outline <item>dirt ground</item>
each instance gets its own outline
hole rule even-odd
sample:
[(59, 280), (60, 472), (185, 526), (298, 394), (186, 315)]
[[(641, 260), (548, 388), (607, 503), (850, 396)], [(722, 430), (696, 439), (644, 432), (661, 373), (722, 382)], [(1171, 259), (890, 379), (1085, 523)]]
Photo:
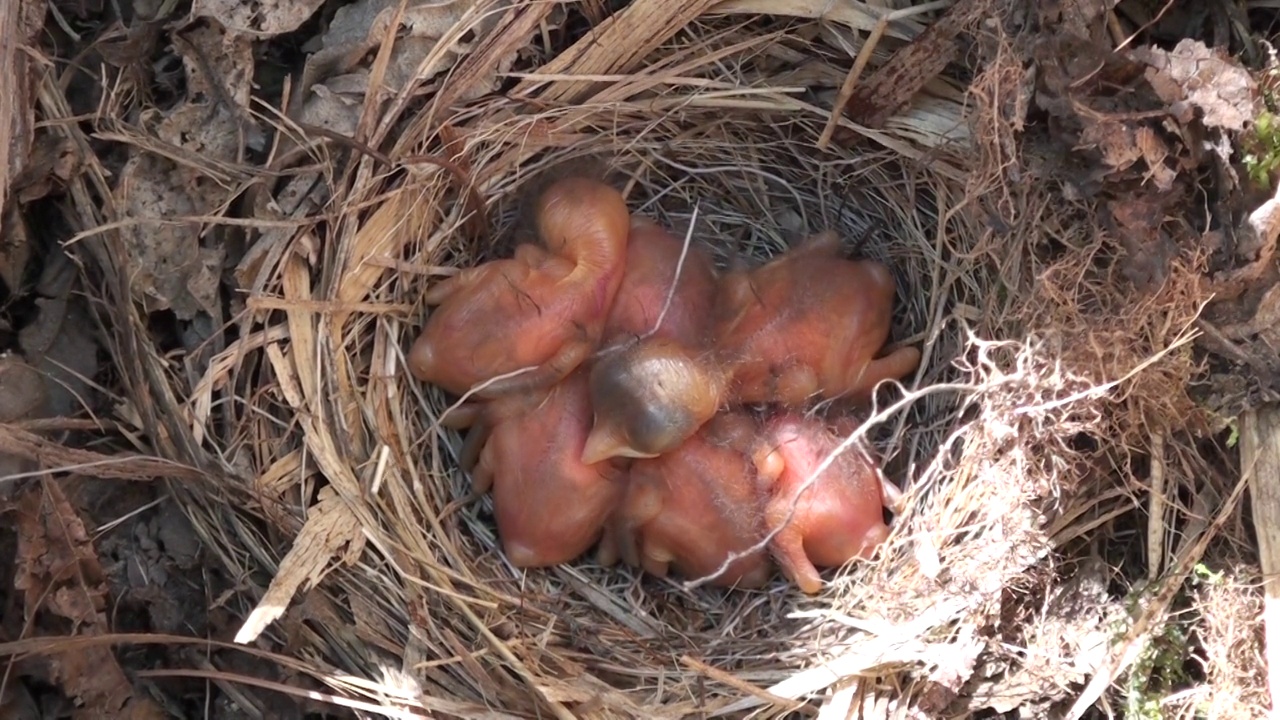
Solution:
[[(212, 482), (212, 475), (152, 458), (156, 429), (141, 421), (138, 406), (152, 401), (126, 377), (110, 309), (101, 303), (99, 258), (82, 242), (92, 229), (84, 208), (112, 203), (127, 217), (215, 216), (248, 218), (268, 203), (323, 206), (322, 198), (266, 194), (280, 139), (248, 112), (284, 106), (288, 93), (329, 81), (306, 125), (341, 133), (366, 90), (355, 70), (375, 63), (389, 0), (232, 1), (227, 0), (16, 0), (0, 21), (0, 91), (8, 141), (1, 144), (0, 350), (0, 569), (0, 718), (97, 717), (348, 717), (354, 711), (326, 700), (331, 689), (282, 660), (300, 638), (261, 637), (258, 656), (228, 648), (270, 578), (234, 574), (215, 556), (175, 499), (174, 484)], [(1280, 183), (1280, 74), (1271, 44), (1280, 26), (1280, 3), (1246, 0), (1038, 0), (1006, 16), (1018, 64), (1033, 71), (1021, 95), (1003, 99), (1019, 139), (1009, 156), (1027, 183), (1047, 183), (1069, 201), (1089, 208), (1121, 261), (1106, 279), (1137, 301), (1164, 286), (1182, 265), (1194, 267), (1205, 307), (1197, 321), (1197, 375), (1184, 390), (1196, 409), (1167, 425), (1196, 446), (1216, 474), (1239, 476), (1236, 417), (1280, 398), (1280, 301), (1274, 257), (1276, 217), (1249, 224)], [(172, 373), (194, 373), (236, 338), (245, 304), (242, 281), (261, 260), (247, 225), (170, 223), (120, 235), (135, 263), (130, 282), (150, 324), (133, 349), (167, 356)], [(1260, 645), (1254, 630), (1223, 625), (1211, 639), (1196, 629), (1171, 642), (1183, 659), (1133, 670), (1107, 693), (1112, 709), (1125, 709), (1135, 682), (1144, 698), (1167, 698), (1211, 682), (1207, 663), (1239, 663), (1240, 693), (1265, 693), (1260, 659), (1235, 660), (1223, 646)], [(1258, 555), (1247, 498), (1236, 525), (1206, 556), (1205, 573), (1189, 583), (1186, 601), (1257, 621), (1261, 589), (1227, 597), (1204, 580), (1225, 557), (1257, 572)], [(1081, 554), (1101, 557), (1120, 577), (1141, 571), (1143, 502), (1092, 532)], [(389, 73), (405, 75), (436, 45), (463, 2), (414, 14), (416, 52), (393, 58)], [(626, 3), (589, 0), (571, 4), (549, 43), (565, 47)], [(937, 71), (964, 78), (979, 75), (977, 34), (963, 31), (953, 57)], [(73, 193), (73, 180), (91, 171), (83, 153), (96, 157), (94, 195)], [(1146, 480), (1152, 465), (1140, 454), (1122, 472)], [(854, 121), (876, 122), (874, 101), (850, 109)], [(1042, 690), (1054, 701), (1079, 693), (1078, 686)], [(1128, 704), (1126, 717), (1165, 717), (1160, 712)], [(54, 130), (58, 122), (75, 125), (83, 145)], [(1034, 712), (1010, 709), (975, 716), (1034, 717)], [(265, 532), (256, 543), (286, 545), (293, 540)], [(516, 68), (539, 65), (532, 51), (516, 59)], [(1046, 260), (1069, 248), (1044, 247)]]

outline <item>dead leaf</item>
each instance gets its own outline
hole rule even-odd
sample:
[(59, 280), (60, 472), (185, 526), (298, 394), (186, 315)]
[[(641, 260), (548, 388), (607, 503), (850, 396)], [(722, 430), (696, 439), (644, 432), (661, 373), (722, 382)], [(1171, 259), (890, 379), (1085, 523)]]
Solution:
[(1176, 171), (1168, 166), (1166, 160), (1171, 154), (1167, 144), (1148, 126), (1139, 126), (1135, 132), (1135, 141), (1148, 168), (1147, 177), (1151, 179), (1160, 191), (1170, 191), (1177, 176)]
[(1126, 170), (1142, 157), (1142, 151), (1137, 145), (1135, 134), (1132, 128), (1123, 122), (1105, 119), (1086, 124), (1080, 136), (1080, 141), (1075, 149), (1094, 148), (1101, 154), (1103, 162), (1115, 171)]
[(60, 298), (38, 298), (35, 302), (39, 309), (35, 320), (19, 332), (19, 343), (28, 359), (46, 380), (46, 399), (39, 415), (43, 417), (71, 417), (86, 405), (89, 383), (98, 372), (97, 349), (92, 322), (79, 303), (68, 295)]
[(12, 296), (22, 293), (22, 282), (30, 256), (30, 237), (21, 206), (18, 202), (8, 205), (0, 227), (0, 278)]
[(82, 159), (74, 141), (69, 138), (61, 138), (48, 132), (38, 136), (32, 150), (30, 159), (26, 166), (13, 182), (13, 189), (19, 202), (26, 203), (42, 198), (63, 187), (80, 170)]
[[(45, 381), (39, 372), (15, 355), (6, 354), (0, 357), (0, 422), (11, 423), (34, 416), (42, 409), (46, 401)], [(37, 463), (22, 455), (0, 451), (0, 479), (32, 472), (38, 468)], [(0, 500), (7, 500), (14, 487), (14, 483), (0, 480)]]
[(1055, 2), (1042, 2), (1037, 4), (1041, 14), (1041, 22), (1052, 22), (1056, 20), (1060, 23), (1062, 31), (1071, 33), (1079, 37), (1088, 38), (1104, 26), (1097, 20), (1104, 14), (1114, 8), (1118, 0), (1059, 0)]
[(134, 294), (150, 312), (171, 308), (180, 319), (189, 320), (202, 311), (214, 316), (219, 311), (216, 284), (207, 282), (202, 276), (219, 276), (224, 250), (200, 247), (198, 223), (179, 223), (163, 219), (201, 214), (195, 200), (172, 179), (176, 168), (169, 160), (146, 154), (139, 154), (130, 159), (123, 170), (115, 194), (115, 201), (125, 216), (140, 220), (150, 220), (125, 229), (120, 233), (129, 252)]
[(362, 112), (364, 100), (368, 90), (369, 77), (366, 69), (360, 69), (352, 73), (331, 78), (324, 83), (318, 84), (311, 88), (311, 95), (303, 106), (302, 117), (303, 121), (309, 124), (353, 137)]
[[(188, 100), (162, 119), (157, 126), (157, 136), (171, 145), (181, 147), (197, 155), (225, 162), (238, 162), (247, 142), (262, 133), (246, 110), (251, 100), (254, 68), (253, 47), (250, 39), (226, 32), (215, 23), (174, 36), (175, 46), (182, 56), (186, 76)], [(189, 168), (181, 168), (188, 182), (187, 191), (194, 193), (203, 193), (210, 180)], [(221, 204), (220, 200), (202, 203), (206, 211)]]
[[(418, 67), (431, 53), (438, 53), (432, 66), (423, 69), (421, 77), (425, 79), (451, 68), (459, 57), (469, 52), (471, 45), (456, 39), (464, 33), (458, 24), (467, 19), (476, 0), (408, 0), (402, 20), (403, 34), (396, 40), (389, 70), (384, 81), (389, 92), (397, 92), (407, 84), (418, 80)], [(358, 0), (337, 10), (327, 31), (319, 40), (320, 47), (308, 59), (303, 73), (302, 88), (308, 88), (331, 77), (352, 72), (368, 53), (382, 43), (399, 5), (399, 0)], [(495, 12), (482, 17), (471, 16), (475, 21), (470, 28), (477, 37), (492, 26), (498, 16)], [(451, 43), (442, 53), (436, 47), (445, 40)]]
[(44, 405), (46, 396), (44, 379), (41, 374), (17, 356), (10, 354), (0, 355), (0, 423), (12, 423), (32, 416)]
[(1187, 105), (1199, 109), (1203, 114), (1204, 126), (1239, 131), (1256, 118), (1259, 93), (1257, 85), (1249, 72), (1235, 59), (1216, 49), (1210, 49), (1200, 40), (1184, 39), (1170, 52), (1152, 46), (1133, 50), (1133, 56), (1148, 65), (1145, 75), (1151, 86), (1175, 116), (1184, 115)]
[(1108, 209), (1117, 228), (1117, 234), (1126, 252), (1123, 271), (1126, 277), (1140, 290), (1152, 290), (1164, 284), (1177, 249), (1171, 238), (1161, 228), (1165, 218), (1165, 203), (1150, 196), (1130, 196), (1121, 201), (1108, 202)]
[[(106, 578), (83, 522), (69, 502), (58, 483), (46, 482), (33, 487), (19, 501), (15, 509), (18, 546), (15, 573), (14, 587), (23, 592), (24, 612), (28, 622), (43, 611), (70, 621), (75, 635), (98, 635), (109, 631), (105, 613), (108, 603)], [(132, 686), (108, 645), (93, 645), (53, 656), (50, 660), (50, 680), (58, 684), (84, 708), (89, 709), (98, 717), (117, 717), (142, 711), (139, 717), (154, 716), (143, 707), (151, 702), (144, 698), (133, 698)]]
[(238, 35), (253, 36), (265, 38), (296, 30), (323, 4), (322, 0), (195, 0), (191, 12), (195, 16), (209, 18), (216, 20)]

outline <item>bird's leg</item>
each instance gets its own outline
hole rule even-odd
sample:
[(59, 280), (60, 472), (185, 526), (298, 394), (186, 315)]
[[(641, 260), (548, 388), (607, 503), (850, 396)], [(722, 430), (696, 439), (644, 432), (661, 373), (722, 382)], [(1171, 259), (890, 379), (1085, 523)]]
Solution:
[[(642, 566), (641, 551), (642, 540), (640, 530), (660, 514), (663, 506), (663, 497), (659, 489), (649, 482), (638, 482), (631, 485), (628, 490), (628, 495), (622, 508), (615, 529), (615, 536), (619, 553), (625, 562), (632, 567)], [(648, 555), (648, 548), (643, 551)]]
[(669, 571), (671, 563), (675, 558), (665, 547), (657, 543), (647, 543), (644, 548), (641, 559), (641, 563), (644, 571), (658, 578), (665, 578)]
[(459, 454), (459, 466), (465, 472), (471, 472), (473, 476), (473, 485), (476, 481), (476, 473), (480, 471), (477, 466), (488, 439), (492, 432), (492, 426), (482, 418), (472, 424), (465, 438)]
[(488, 492), (493, 487), (495, 470), (495, 462), (490, 450), (492, 446), (486, 443), (479, 453), (479, 459), (474, 468), (470, 471), (472, 482), (472, 492), (476, 495), (482, 495)]
[(479, 420), (484, 404), (476, 402), (465, 402), (448, 410), (439, 420), (439, 426), (445, 428), (459, 430), (471, 427)]
[(918, 348), (910, 346), (897, 349), (886, 356), (872, 360), (854, 372), (850, 373), (846, 381), (846, 389), (853, 399), (859, 402), (870, 401), (875, 385), (885, 380), (899, 380), (917, 369), (921, 358), (921, 353)]
[[(770, 544), (771, 551), (782, 572), (798, 586), (804, 593), (812, 595), (820, 591), (823, 583), (820, 575), (804, 550), (802, 533), (798, 527), (790, 524), (776, 534)], [(780, 503), (774, 502), (766, 512), (771, 528), (776, 527), (785, 521), (789, 508), (789, 503)]]
[(482, 388), (475, 391), (474, 395), (481, 398), (488, 399), (550, 386), (562, 380), (591, 355), (594, 345), (588, 338), (582, 338), (569, 341), (549, 360), (539, 365), (532, 370), (482, 384)]
[(833, 230), (827, 229), (811, 235), (807, 237), (795, 246), (787, 257), (791, 259), (802, 254), (811, 255), (818, 255), (839, 256), (842, 250), (842, 242), (838, 234)]
[(597, 563), (605, 567), (613, 566), (619, 561), (621, 554), (618, 535), (617, 518), (613, 517), (606, 522), (596, 550), (595, 557)]
[(900, 515), (905, 507), (905, 495), (899, 488), (880, 473), (878, 473), (881, 492), (882, 504), (896, 515)]

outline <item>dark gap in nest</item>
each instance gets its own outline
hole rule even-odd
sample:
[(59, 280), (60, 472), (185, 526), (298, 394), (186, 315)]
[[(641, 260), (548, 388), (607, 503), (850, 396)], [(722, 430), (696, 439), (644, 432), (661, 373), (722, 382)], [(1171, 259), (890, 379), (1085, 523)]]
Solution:
[(1263, 7), (1257, 7), (1250, 5), (1246, 11), (1246, 18), (1249, 26), (1255, 35), (1266, 39), (1274, 44), (1277, 38), (1277, 26), (1280, 26), (1280, 12), (1275, 9)]
[(1074, 452), (1085, 454), (1093, 454), (1099, 451), (1100, 447), (1098, 440), (1093, 435), (1080, 431), (1070, 438), (1068, 445)]
[(1113, 599), (1124, 599), (1132, 590), (1133, 579), (1145, 576), (1146, 568), (1146, 532), (1148, 525), (1148, 515), (1145, 508), (1135, 507), (1113, 520), (1105, 536), (1098, 538), (1098, 553), (1113, 570), (1107, 584), (1107, 595)]
[(25, 229), (33, 247), (22, 273), (19, 287), (11, 288), (0, 280), (0, 348), (14, 349), (18, 341), (18, 333), (24, 328), (36, 321), (40, 311), (37, 284), (44, 270), (49, 253), (62, 252), (58, 246), (60, 231), (66, 227), (63, 217), (61, 203), (56, 199), (47, 196), (26, 205)]
[(286, 79), (293, 77), (295, 82), (300, 77), (308, 56), (316, 49), (307, 45), (316, 43), (343, 3), (325, 3), (294, 31), (278, 35), (256, 44), (253, 50), (254, 58), (253, 96), (271, 107), (280, 107)]
[(1253, 59), (1250, 46), (1241, 36), (1237, 22), (1253, 34), (1266, 35), (1256, 29), (1257, 25), (1251, 18), (1258, 14), (1275, 16), (1273, 11), (1236, 7), (1245, 3), (1213, 2), (1171, 2), (1163, 0), (1124, 0), (1116, 5), (1115, 12), (1141, 29), (1131, 46), (1148, 45), (1171, 51), (1183, 39), (1198, 39), (1211, 48), (1218, 48), (1242, 60)]

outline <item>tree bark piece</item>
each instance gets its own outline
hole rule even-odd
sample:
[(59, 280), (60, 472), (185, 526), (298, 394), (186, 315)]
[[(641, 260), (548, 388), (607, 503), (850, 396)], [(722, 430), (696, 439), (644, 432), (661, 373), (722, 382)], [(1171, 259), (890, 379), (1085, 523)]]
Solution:
[(1264, 580), (1264, 606), (1263, 617), (1268, 684), (1274, 717), (1280, 697), (1280, 405), (1268, 405), (1246, 412), (1239, 420), (1239, 434), (1242, 472), (1248, 474), (1254, 524), (1258, 540), (1261, 569)]
[(9, 0), (0, 4), (0, 208), (4, 207), (8, 199), (11, 183), (26, 164), (33, 138), (33, 111), (29, 70), (30, 59), (22, 46), (28, 43), (40, 28), (45, 14), (45, 0)]
[(908, 44), (900, 49), (882, 66), (854, 91), (843, 111), (850, 120), (873, 129), (878, 129), (901, 108), (906, 105), (927, 82), (941, 73), (947, 64), (955, 60), (960, 51), (959, 36), (963, 29), (978, 19), (990, 9), (991, 0), (959, 0), (938, 20)]

